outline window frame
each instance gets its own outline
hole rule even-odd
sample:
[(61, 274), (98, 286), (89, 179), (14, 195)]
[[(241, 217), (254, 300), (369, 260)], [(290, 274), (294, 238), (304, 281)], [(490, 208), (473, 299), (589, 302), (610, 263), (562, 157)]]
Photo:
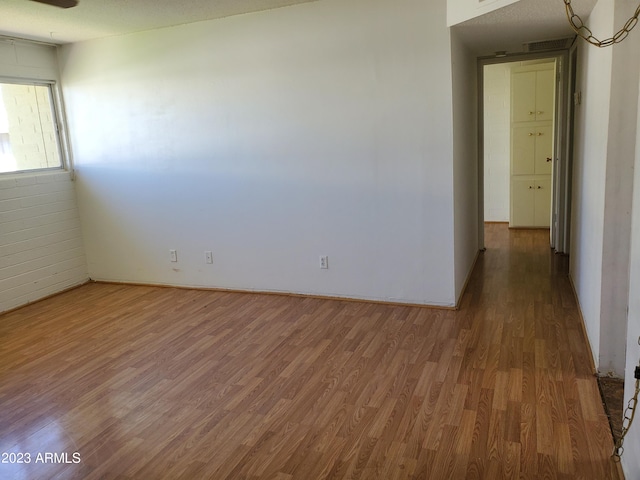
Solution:
[(0, 178), (12, 175), (37, 174), (46, 172), (65, 171), (73, 172), (71, 161), (70, 150), (64, 121), (62, 97), (58, 83), (56, 80), (22, 77), (0, 76), (0, 84), (5, 84), (35, 86), (46, 87), (49, 89), (49, 102), (52, 116), (53, 126), (56, 133), (56, 144), (60, 161), (60, 166), (8, 171), (6, 172), (0, 172)]

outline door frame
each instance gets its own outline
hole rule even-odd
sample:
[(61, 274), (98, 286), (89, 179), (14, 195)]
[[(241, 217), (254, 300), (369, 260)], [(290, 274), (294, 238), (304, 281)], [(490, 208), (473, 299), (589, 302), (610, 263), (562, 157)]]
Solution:
[(488, 65), (524, 61), (547, 59), (556, 59), (555, 132), (552, 197), (550, 240), (550, 246), (555, 249), (557, 253), (568, 253), (568, 245), (570, 226), (571, 174), (571, 158), (572, 150), (569, 144), (572, 127), (569, 116), (570, 106), (569, 102), (573, 100), (573, 94), (570, 90), (572, 84), (569, 80), (569, 73), (573, 71), (570, 65), (570, 60), (575, 60), (575, 55), (571, 55), (569, 49), (540, 52), (511, 54), (505, 56), (477, 57), (478, 108), (478, 242), (481, 250), (485, 250), (484, 233), (484, 188), (485, 184), (484, 171), (484, 67)]

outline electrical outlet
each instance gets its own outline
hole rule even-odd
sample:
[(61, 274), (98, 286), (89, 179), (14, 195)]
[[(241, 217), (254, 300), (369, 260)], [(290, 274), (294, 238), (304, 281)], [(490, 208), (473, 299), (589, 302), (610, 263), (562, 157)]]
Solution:
[(327, 269), (329, 268), (328, 261), (328, 256), (321, 256), (319, 257), (320, 267), (322, 269)]
[(213, 256), (212, 251), (205, 251), (205, 260), (206, 264), (213, 264)]
[(170, 252), (170, 261), (173, 262), (177, 262), (177, 250), (173, 249), (171, 249)]

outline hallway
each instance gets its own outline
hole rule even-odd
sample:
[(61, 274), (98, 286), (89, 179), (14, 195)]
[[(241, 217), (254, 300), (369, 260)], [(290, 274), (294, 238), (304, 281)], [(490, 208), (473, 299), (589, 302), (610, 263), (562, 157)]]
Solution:
[(549, 230), (509, 230), (505, 224), (486, 224), (485, 229), (487, 251), (479, 257), (461, 309), (475, 311), (474, 330), (494, 333), (490, 336), (501, 345), (488, 350), (487, 371), (497, 364), (497, 376), (509, 374), (509, 383), (517, 387), (496, 388), (494, 395), (506, 395), (509, 401), (520, 402), (520, 413), (515, 406), (506, 418), (520, 414), (521, 429), (519, 437), (523, 472), (536, 473), (542, 478), (617, 478), (605, 459), (610, 453), (612, 440), (593, 371), (592, 362), (568, 275), (568, 257), (554, 254), (549, 248)]
[(618, 479), (611, 459), (612, 441), (566, 271), (566, 258), (550, 254), (547, 231), (508, 230), (503, 224), (487, 226), (487, 251), (481, 254), (459, 311), (325, 299), (92, 283), (0, 317), (0, 451), (18, 453), (62, 452), (82, 458), (79, 464), (0, 464), (1, 479), (95, 478), (142, 479), (178, 478), (311, 480), (323, 478), (398, 479)]

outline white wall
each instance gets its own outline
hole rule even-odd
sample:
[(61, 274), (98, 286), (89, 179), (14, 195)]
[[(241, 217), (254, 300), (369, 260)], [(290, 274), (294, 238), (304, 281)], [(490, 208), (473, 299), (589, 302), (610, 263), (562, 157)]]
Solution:
[[(607, 157), (604, 223), (602, 283), (603, 287), (601, 313), (602, 323), (600, 345), (600, 371), (622, 377), (625, 372), (625, 353), (627, 326), (627, 311), (629, 292), (629, 277), (631, 218), (636, 139), (637, 111), (635, 107), (635, 97), (639, 87), (640, 59), (637, 54), (640, 49), (640, 36), (634, 34), (615, 47), (612, 53), (611, 93)], [(616, 0), (613, 25), (617, 29), (628, 20), (630, 11), (637, 7), (633, 0)]]
[[(17, 307), (84, 282), (88, 279), (74, 186), (69, 173), (63, 170), (56, 170), (17, 174), (0, 174), (0, 312)], [(57, 80), (56, 52), (54, 48), (26, 43), (0, 41), (0, 77), (18, 77), (39, 80)]]
[[(573, 178), (572, 218), (570, 273), (584, 319), (596, 367), (599, 365), (600, 338), (600, 311), (601, 305), (605, 186), (611, 83), (612, 49), (600, 49), (590, 46), (585, 42), (580, 42), (577, 88), (582, 94), (582, 104), (576, 108), (575, 148)], [(612, 2), (599, 1), (593, 10), (589, 20), (591, 30), (601, 32), (612, 31), (614, 10)]]
[(479, 250), (478, 229), (478, 182), (477, 133), (478, 129), (477, 114), (478, 95), (477, 84), (477, 61), (475, 56), (459, 39), (453, 28), (451, 33), (452, 55), (453, 115), (453, 131), (454, 205), (452, 214), (455, 219), (455, 277), (456, 299), (459, 300)]
[[(445, 0), (426, 3), (419, 0), (326, 0), (287, 8), (71, 45), (61, 51), (61, 71), (78, 175), (78, 191), (91, 278), (105, 280), (294, 292), (441, 305), (455, 304), (454, 263), (451, 58)], [(329, 270), (318, 269), (318, 255), (329, 255)], [(204, 250), (214, 251), (214, 265), (204, 265)], [(168, 252), (177, 248), (179, 261), (170, 264)]]
[(58, 171), (54, 173), (25, 174), (18, 176), (0, 176), (0, 245), (2, 252), (0, 259), (0, 311), (5, 311), (39, 299), (88, 280), (74, 187), (67, 172)]
[[(640, 363), (640, 348), (638, 344), (640, 336), (640, 296), (636, 293), (640, 291), (640, 145), (636, 143), (634, 178), (634, 186), (632, 216), (632, 231), (630, 247), (629, 292), (628, 307), (628, 319), (626, 341), (625, 394), (624, 406), (632, 398), (635, 392), (634, 368)], [(622, 457), (622, 465), (627, 478), (640, 478), (640, 430), (638, 423), (634, 423), (627, 436), (624, 443), (625, 453)], [(636, 122), (636, 139), (640, 134), (640, 122)], [(640, 94), (637, 110), (640, 110)]]
[(505, 63), (488, 65), (484, 66), (484, 97), (483, 101), (484, 113), (484, 220), (490, 222), (509, 222), (510, 199), (510, 128), (511, 64)]
[[(625, 343), (627, 327), (627, 304), (629, 293), (629, 260), (633, 182), (633, 166), (635, 158), (637, 110), (629, 107), (629, 99), (637, 96), (640, 62), (635, 54), (640, 45), (640, 39), (631, 35), (627, 40), (613, 48), (597, 49), (581, 41), (579, 54), (583, 64), (578, 79), (578, 90), (582, 90), (583, 104), (577, 109), (576, 158), (574, 166), (574, 213), (572, 231), (573, 244), (571, 266), (571, 273), (585, 321), (597, 368), (600, 373), (623, 377), (625, 373)], [(613, 35), (615, 25), (624, 24), (633, 5), (630, 0), (599, 1), (589, 18), (590, 28), (604, 37)]]

